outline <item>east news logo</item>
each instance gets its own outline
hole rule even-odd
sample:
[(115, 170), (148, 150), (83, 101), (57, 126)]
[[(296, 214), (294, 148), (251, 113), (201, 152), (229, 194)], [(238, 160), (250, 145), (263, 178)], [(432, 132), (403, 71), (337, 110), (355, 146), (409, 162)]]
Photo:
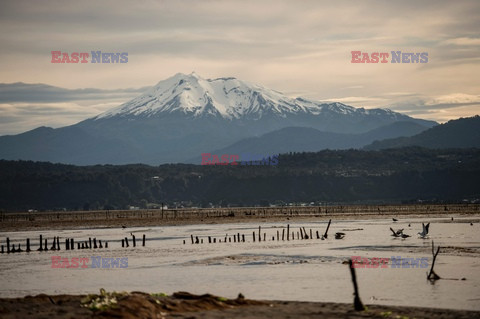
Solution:
[[(428, 63), (428, 52), (415, 53), (409, 52), (396, 51), (386, 52), (375, 52), (371, 53), (358, 51), (351, 51), (352, 58), (351, 63), (393, 63)], [(388, 60), (390, 56), (391, 52), (391, 61)]]
[[(112, 53), (99, 51), (83, 52), (73, 52), (71, 55), (67, 52), (55, 51), (51, 51), (51, 56), (52, 58), (51, 63), (128, 63), (128, 52), (116, 53)], [(87, 59), (91, 58), (90, 61)]]

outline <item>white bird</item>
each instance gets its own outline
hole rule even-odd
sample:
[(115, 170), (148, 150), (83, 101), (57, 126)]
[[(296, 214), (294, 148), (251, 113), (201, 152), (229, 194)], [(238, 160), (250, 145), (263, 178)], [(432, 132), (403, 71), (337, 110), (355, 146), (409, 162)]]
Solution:
[(425, 239), (428, 234), (429, 230), (429, 226), (430, 224), (429, 222), (426, 226), (423, 222), (422, 224), (422, 232), (418, 232), (418, 234), (419, 234), (421, 238)]

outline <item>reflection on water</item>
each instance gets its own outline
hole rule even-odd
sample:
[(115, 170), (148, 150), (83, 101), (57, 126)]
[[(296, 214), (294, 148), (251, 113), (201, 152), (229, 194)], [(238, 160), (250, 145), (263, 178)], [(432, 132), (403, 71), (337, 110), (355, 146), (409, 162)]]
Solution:
[[(33, 252), (0, 255), (0, 297), (13, 297), (43, 293), (60, 294), (96, 293), (102, 287), (108, 290), (159, 292), (171, 293), (182, 290), (194, 293), (211, 293), (233, 298), (240, 292), (249, 298), (262, 299), (317, 301), (349, 303), (353, 300), (349, 269), (343, 262), (351, 256), (389, 258), (397, 256), (404, 258), (427, 258), (431, 262), (431, 240), (442, 247), (435, 266), (436, 271), (443, 279), (432, 284), (425, 279), (429, 268), (396, 268), (356, 269), (361, 297), (366, 304), (384, 304), (480, 310), (480, 226), (477, 222), (472, 226), (458, 218), (453, 222), (438, 218), (429, 218), (428, 220), (410, 219), (393, 224), (390, 220), (332, 221), (328, 240), (304, 240), (276, 241), (276, 234), (287, 224), (281, 223), (262, 223), (262, 231), (267, 233), (267, 241), (252, 243), (252, 231), (258, 231), (258, 224), (199, 225), (146, 228), (77, 230), (1, 233), (1, 243), (8, 236), (13, 244), (21, 243), (24, 250), (25, 238), (31, 238)], [(128, 258), (128, 268), (101, 269), (97, 268), (53, 269), (51, 256), (76, 257)], [(109, 249), (65, 251), (63, 239), (73, 237), (77, 241), (95, 237), (109, 243)], [(60, 236), (61, 251), (36, 252), (40, 233), (52, 243), (53, 236)], [(290, 230), (296, 232), (302, 227), (323, 233), (328, 221), (320, 220), (312, 223), (290, 223)], [(207, 244), (209, 236), (224, 240), (225, 235), (245, 234), (247, 243), (223, 243)], [(430, 239), (424, 240), (417, 237), (422, 222), (431, 222)], [(137, 237), (137, 247), (122, 248), (120, 240), (125, 237), (131, 238), (130, 231)], [(390, 226), (402, 229), (412, 237), (406, 239), (392, 238)], [(191, 245), (190, 234), (204, 239), (204, 244)], [(333, 234), (338, 231), (347, 233), (343, 240), (335, 240)], [(141, 247), (141, 238), (144, 233), (147, 237), (146, 247)]]

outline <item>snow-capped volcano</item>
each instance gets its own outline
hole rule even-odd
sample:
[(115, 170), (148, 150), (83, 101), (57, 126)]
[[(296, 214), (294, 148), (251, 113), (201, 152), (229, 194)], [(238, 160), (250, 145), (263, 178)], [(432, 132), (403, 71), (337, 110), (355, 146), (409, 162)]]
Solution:
[(174, 113), (178, 112), (195, 117), (208, 116), (220, 116), (226, 119), (241, 119), (246, 117), (258, 119), (267, 114), (273, 114), (284, 117), (288, 114), (304, 113), (314, 115), (318, 115), (324, 112), (334, 112), (342, 114), (348, 114), (357, 112), (368, 114), (368, 110), (355, 108), (339, 103), (321, 103), (299, 98), (294, 99), (284, 95), (279, 92), (233, 78), (234, 77), (211, 79), (205, 79), (194, 73), (187, 75), (179, 73), (174, 76), (160, 82), (143, 94), (127, 102), (96, 117), (98, 119), (130, 115), (151, 117), (160, 115), (164, 113)]
[[(311, 130), (303, 130), (298, 134), (295, 129), (308, 128), (323, 132), (347, 134), (364, 134), (370, 131), (374, 133), (363, 135), (362, 144), (389, 137), (405, 136), (412, 128), (408, 126), (387, 127), (400, 121), (414, 123), (421, 129), (431, 127), (437, 123), (413, 118), (385, 109), (370, 109), (356, 108), (339, 103), (326, 103), (299, 98), (291, 98), (273, 90), (232, 78), (204, 79), (194, 73), (188, 75), (178, 74), (160, 82), (141, 95), (104, 113), (71, 126), (56, 129), (40, 128), (14, 136), (0, 137), (0, 155), (5, 159), (24, 159), (79, 164), (112, 164), (139, 163), (156, 164), (188, 161), (204, 153), (227, 148), (244, 139), (253, 138), (287, 128), (293, 128), (273, 135), (281, 145), (281, 150), (319, 150), (323, 147), (335, 148), (350, 147), (363, 147), (358, 143), (341, 144), (332, 138), (336, 135), (315, 135), (326, 137), (329, 143), (318, 143), (320, 137), (297, 137), (310, 134)], [(250, 148), (266, 150), (270, 140), (259, 139)], [(227, 149), (235, 152), (237, 147)], [(380, 126), (388, 128), (379, 131)], [(252, 145), (248, 142), (240, 145)], [(357, 141), (347, 136), (348, 140)]]

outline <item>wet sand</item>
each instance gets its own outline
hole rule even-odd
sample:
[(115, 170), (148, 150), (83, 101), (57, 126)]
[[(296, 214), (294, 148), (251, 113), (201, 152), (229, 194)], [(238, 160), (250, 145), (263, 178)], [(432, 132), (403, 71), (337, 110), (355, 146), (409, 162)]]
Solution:
[(119, 318), (123, 319), (144, 318), (182, 318), (186, 319), (203, 318), (275, 318), (279, 319), (288, 318), (311, 318), (316, 317), (331, 318), (480, 318), (480, 312), (476, 311), (454, 310), (374, 305), (368, 306), (366, 311), (354, 311), (353, 304), (310, 302), (273, 301), (260, 301), (245, 299), (241, 297), (234, 299), (227, 299), (211, 295), (193, 295), (185, 292), (176, 293), (171, 296), (159, 296), (138, 292), (132, 292), (119, 297), (117, 303), (102, 310), (92, 310), (85, 306), (90, 304), (84, 300), (92, 300), (85, 295), (63, 295), (51, 296), (47, 295), (29, 296), (22, 298), (0, 299), (0, 317), (5, 319), (42, 318), (54, 319), (59, 318)]

